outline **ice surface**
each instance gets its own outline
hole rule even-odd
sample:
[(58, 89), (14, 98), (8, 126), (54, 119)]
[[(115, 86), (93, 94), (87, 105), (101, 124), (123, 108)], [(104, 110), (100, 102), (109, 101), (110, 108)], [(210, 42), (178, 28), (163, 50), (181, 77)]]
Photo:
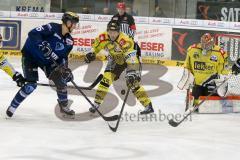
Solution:
[[(19, 90), (7, 75), (0, 71), (0, 106), (0, 160), (26, 160), (30, 159), (43, 160), (78, 160), (80, 159), (93, 160), (97, 159), (102, 160), (141, 160), (145, 159), (158, 160), (202, 160), (206, 159), (215, 160), (237, 159), (240, 155), (240, 114), (205, 114), (199, 115), (195, 114), (186, 121), (176, 128), (169, 126), (163, 115), (178, 114), (182, 114), (184, 110), (184, 106), (185, 92), (177, 89), (176, 86), (178, 81), (181, 77), (181, 69), (176, 67), (168, 67), (166, 73), (158, 79), (168, 82), (173, 85), (172, 91), (157, 97), (152, 97), (153, 105), (158, 117), (152, 121), (144, 119), (144, 117), (136, 118), (138, 110), (143, 108), (138, 102), (134, 107), (126, 106), (124, 113), (125, 119), (121, 121), (117, 133), (111, 132), (105, 122), (101, 118), (85, 121), (65, 121), (58, 118), (55, 113), (56, 99), (56, 94), (54, 90), (48, 87), (43, 87), (39, 86), (35, 92), (18, 108), (13, 118), (9, 119), (5, 119), (5, 112), (13, 97), (16, 93)], [(72, 107), (77, 113), (86, 112), (90, 106), (81, 96), (75, 95), (68, 95), (74, 101)], [(74, 71), (75, 79), (79, 85), (88, 85), (91, 83), (85, 83), (83, 79), (87, 65), (83, 65)], [(21, 67), (20, 59), (9, 59), (16, 69), (21, 71)], [(122, 101), (120, 100), (117, 108), (106, 115), (118, 114), (120, 110)], [(160, 72), (165, 68), (158, 66), (143, 65), (149, 67)], [(44, 73), (40, 72), (40, 82), (48, 82), (44, 77)], [(147, 90), (155, 89), (158, 86), (150, 85), (144, 85)], [(112, 86), (110, 90), (112, 94), (117, 95), (115, 90)], [(87, 93), (94, 96), (94, 90)], [(125, 114), (132, 115), (132, 121)], [(98, 65), (96, 61), (90, 66)], [(115, 126), (115, 121), (110, 124)], [(142, 73), (147, 74), (147, 70)]]

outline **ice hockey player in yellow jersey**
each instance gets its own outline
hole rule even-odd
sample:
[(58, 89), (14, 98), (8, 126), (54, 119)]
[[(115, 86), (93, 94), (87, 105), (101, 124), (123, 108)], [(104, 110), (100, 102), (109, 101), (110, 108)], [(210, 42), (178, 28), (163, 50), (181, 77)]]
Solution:
[(214, 38), (208, 33), (206, 33), (202, 35), (200, 43), (196, 44), (194, 44), (188, 48), (187, 52), (187, 56), (185, 62), (184, 67), (190, 71), (194, 77), (194, 85), (193, 87), (192, 94), (194, 98), (194, 104), (196, 105), (198, 102), (199, 96), (206, 96), (210, 94), (216, 87), (216, 84), (211, 80), (216, 79), (217, 79), (220, 74), (227, 74), (226, 65), (227, 67), (227, 53), (223, 51), (220, 47), (214, 44)]
[[(15, 70), (5, 57), (0, 49), (0, 69), (1, 69), (7, 73), (7, 74), (18, 84), (16, 85), (20, 87), (24, 85), (25, 81), (25, 80), (21, 74), (19, 72), (15, 71)], [(0, 48), (2, 48), (3, 44), (3, 39), (1, 33), (0, 35)]]
[(122, 72), (126, 69), (126, 75), (125, 75), (127, 86), (130, 87), (133, 93), (140, 102), (145, 108), (140, 114), (146, 114), (154, 112), (151, 101), (148, 96), (143, 87), (140, 85), (141, 75), (139, 67), (140, 67), (140, 61), (138, 57), (134, 48), (134, 41), (124, 33), (120, 32), (120, 27), (117, 21), (113, 20), (108, 23), (107, 30), (98, 36), (95, 40), (92, 46), (92, 52), (86, 54), (85, 62), (89, 63), (95, 59), (96, 55), (103, 49), (107, 50), (109, 54), (108, 59), (108, 63), (106, 67), (104, 72), (104, 76), (97, 89), (94, 102), (95, 107), (90, 108), (89, 112), (95, 113), (95, 108), (98, 108), (102, 103), (105, 97), (108, 92), (110, 85), (119, 78)]

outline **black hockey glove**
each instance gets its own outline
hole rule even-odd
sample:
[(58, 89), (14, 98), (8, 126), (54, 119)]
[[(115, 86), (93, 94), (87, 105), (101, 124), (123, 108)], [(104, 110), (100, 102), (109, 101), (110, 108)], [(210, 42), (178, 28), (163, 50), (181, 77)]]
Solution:
[(51, 80), (55, 82), (54, 83), (57, 85), (58, 84), (66, 84), (68, 82), (72, 81), (74, 79), (71, 69), (70, 69), (66, 66), (61, 65), (57, 67), (50, 73), (51, 74), (47, 77)]
[(96, 59), (96, 55), (92, 52), (90, 52), (86, 54), (85, 59), (84, 59), (86, 63), (90, 63), (90, 62), (95, 60)]
[(18, 72), (17, 72), (13, 75), (13, 79), (12, 77), (13, 81), (15, 81), (16, 82), (18, 87), (20, 87), (24, 86), (24, 85), (26, 81), (24, 77), (22, 76), (23, 75)]
[(232, 73), (236, 75), (240, 73), (240, 59), (239, 59), (233, 64), (232, 69)]
[(73, 80), (74, 78), (74, 77), (70, 68), (64, 67), (62, 70), (62, 75), (61, 75), (63, 80), (66, 82), (69, 82)]
[(50, 45), (47, 41), (43, 41), (40, 45), (39, 43), (39, 48), (42, 52), (45, 58), (49, 60), (50, 59), (52, 59), (56, 61), (56, 59), (57, 61), (59, 57), (53, 52)]
[(127, 71), (127, 73), (125, 77), (126, 79), (127, 86), (131, 88), (134, 88), (137, 83), (140, 82), (141, 79), (138, 73), (134, 70), (129, 70), (131, 71)]

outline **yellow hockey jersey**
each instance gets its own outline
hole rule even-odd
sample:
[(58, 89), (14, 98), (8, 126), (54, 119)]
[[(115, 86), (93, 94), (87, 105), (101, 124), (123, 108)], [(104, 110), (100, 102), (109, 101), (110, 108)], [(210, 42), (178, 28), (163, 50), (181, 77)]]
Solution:
[(16, 72), (12, 66), (5, 57), (1, 51), (0, 49), (0, 69), (4, 70), (9, 76), (13, 77), (13, 76)]
[(226, 65), (227, 67), (227, 53), (223, 51), (220, 47), (215, 45), (212, 50), (208, 51), (206, 55), (202, 54), (202, 50), (200, 42), (199, 44), (195, 44), (189, 47), (187, 51), (187, 56), (185, 62), (184, 67), (190, 70), (190, 71), (193, 75), (195, 79), (195, 84), (197, 85), (201, 85), (212, 75), (217, 73), (218, 74), (227, 74)]
[(134, 41), (125, 34), (121, 32), (120, 33), (118, 37), (115, 41), (111, 41), (107, 33), (108, 32), (103, 32), (95, 39), (93, 44), (92, 45), (93, 51), (96, 55), (97, 54), (103, 49), (107, 51), (108, 51), (109, 55), (116, 63), (117, 64), (122, 65), (125, 63), (129, 64), (127, 65), (134, 64), (138, 64), (139, 62), (139, 61), (136, 55), (136, 51), (134, 48)]

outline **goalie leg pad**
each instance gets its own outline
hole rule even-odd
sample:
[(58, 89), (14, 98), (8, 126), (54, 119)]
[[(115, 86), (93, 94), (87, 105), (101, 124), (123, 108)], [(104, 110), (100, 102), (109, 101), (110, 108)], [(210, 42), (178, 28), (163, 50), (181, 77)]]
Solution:
[(190, 85), (193, 84), (194, 80), (194, 76), (193, 75), (188, 69), (184, 68), (183, 74), (182, 77), (177, 86), (180, 90), (181, 88), (181, 90), (190, 88)]

